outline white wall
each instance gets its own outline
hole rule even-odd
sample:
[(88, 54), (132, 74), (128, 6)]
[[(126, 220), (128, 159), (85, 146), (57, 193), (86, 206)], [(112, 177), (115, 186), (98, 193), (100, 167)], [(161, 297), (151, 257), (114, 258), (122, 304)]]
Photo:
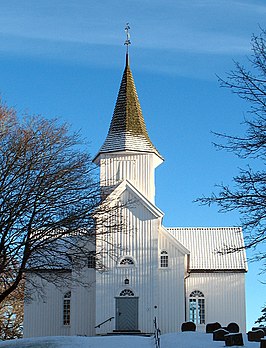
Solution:
[(187, 303), (187, 321), (189, 317), (188, 306), (188, 297), (193, 290), (199, 290), (205, 295), (206, 323), (218, 321), (222, 326), (226, 326), (230, 322), (235, 322), (239, 325), (242, 332), (246, 332), (245, 293), (245, 273), (223, 272), (217, 273), (211, 272), (213, 273), (191, 273), (186, 281), (187, 289), (186, 293)]
[[(130, 207), (123, 207), (123, 224), (121, 232), (115, 231), (107, 236), (111, 244), (99, 241), (97, 246), (98, 250), (105, 250), (103, 261), (107, 268), (105, 272), (101, 273), (97, 272), (96, 279), (96, 325), (115, 315), (115, 299), (124, 288), (130, 288), (139, 299), (139, 329), (144, 332), (153, 332), (154, 306), (158, 305), (158, 234), (160, 221), (146, 208), (141, 204), (134, 204)], [(124, 255), (128, 255), (134, 258), (136, 262), (135, 267), (117, 267), (117, 260)], [(115, 329), (115, 320), (105, 324), (99, 329), (97, 329), (97, 333), (103, 333), (110, 332)], [(129, 201), (133, 198), (126, 192), (123, 198), (125, 202)], [(127, 287), (124, 283), (125, 278), (129, 278), (129, 284)], [(118, 245), (115, 251), (112, 245)]]
[(60, 290), (50, 283), (41, 279), (36, 276), (28, 274), (27, 278), (34, 278), (34, 282), (42, 287), (42, 296), (38, 295), (30, 286), (29, 282), (26, 282), (26, 291), (32, 294), (32, 300), (28, 303), (26, 300), (24, 307), (24, 320), (23, 333), (24, 337), (36, 337), (40, 336), (63, 335), (70, 335), (70, 327), (63, 326), (63, 300), (64, 294), (68, 291), (67, 287)]
[[(35, 283), (41, 285), (43, 295), (39, 296), (35, 293), (34, 293), (30, 302), (26, 302), (24, 306), (24, 337), (52, 336), (55, 335), (63, 336), (74, 335), (94, 335), (95, 333), (94, 327), (95, 319), (95, 270), (89, 269), (83, 272), (82, 276), (87, 278), (86, 282), (92, 285), (88, 288), (82, 287), (61, 287), (59, 288), (54, 285), (35, 276), (28, 274), (28, 277), (34, 277)], [(67, 291), (71, 290), (71, 322), (70, 326), (63, 325), (63, 305), (64, 295)], [(26, 282), (27, 287), (26, 291), (33, 293), (29, 282)]]
[(155, 192), (154, 171), (156, 166), (158, 165), (158, 157), (152, 153), (147, 153), (137, 154), (123, 152), (125, 153), (109, 154), (101, 154), (100, 167), (100, 181), (102, 187), (111, 187), (121, 182), (125, 179), (129, 181), (147, 198), (154, 204)]
[(184, 321), (185, 313), (184, 290), (184, 273), (185, 267), (184, 263), (185, 259), (184, 255), (170, 240), (160, 233), (159, 236), (158, 264), (160, 259), (160, 251), (164, 250), (168, 252), (169, 262), (169, 268), (159, 268), (159, 291), (158, 314), (158, 321), (159, 327), (162, 333), (175, 332), (179, 330), (181, 325)]
[(95, 335), (95, 298), (96, 300), (95, 291), (95, 270), (91, 268), (86, 268), (78, 275), (81, 277), (81, 281), (90, 284), (87, 286), (83, 285), (83, 286), (78, 283), (72, 287), (71, 306), (72, 304), (71, 319), (71, 335), (78, 335), (91, 336)]

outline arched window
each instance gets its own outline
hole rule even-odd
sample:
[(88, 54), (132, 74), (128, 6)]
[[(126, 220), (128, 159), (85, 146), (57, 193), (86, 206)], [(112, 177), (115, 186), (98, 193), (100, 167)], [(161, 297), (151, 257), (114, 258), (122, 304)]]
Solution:
[(124, 257), (120, 260), (119, 265), (120, 266), (128, 267), (133, 266), (135, 265), (134, 261), (131, 257), (125, 256), (127, 257)]
[(128, 296), (133, 297), (134, 297), (134, 292), (132, 290), (128, 289), (125, 289), (121, 291), (119, 295), (119, 296), (124, 297)]
[(167, 268), (169, 264), (168, 255), (167, 251), (163, 250), (162, 252), (161, 250), (160, 261), (160, 267), (163, 268)]
[(195, 323), (196, 324), (205, 324), (205, 300), (204, 295), (201, 291), (197, 290), (195, 290), (190, 294), (189, 299), (189, 320)]
[(70, 325), (70, 320), (71, 302), (71, 292), (69, 291), (64, 295), (63, 308), (63, 325)]

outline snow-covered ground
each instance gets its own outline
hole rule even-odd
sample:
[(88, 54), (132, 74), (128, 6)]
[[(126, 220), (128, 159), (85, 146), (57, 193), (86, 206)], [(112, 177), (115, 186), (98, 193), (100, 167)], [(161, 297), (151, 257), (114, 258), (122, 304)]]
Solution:
[[(93, 337), (77, 337), (72, 336), (70, 337), (48, 337), (24, 339), (15, 340), (0, 342), (0, 348), (26, 348), (24, 347), (31, 348), (154, 348), (155, 346), (153, 337), (127, 336), (115, 336)], [(212, 341), (212, 334), (208, 334), (196, 332), (186, 332), (182, 333), (177, 333), (165, 334), (161, 336), (161, 348), (216, 348), (225, 346), (224, 342)], [(251, 348), (259, 348), (261, 343), (255, 342), (248, 342), (245, 334), (243, 334), (244, 342), (244, 347)]]

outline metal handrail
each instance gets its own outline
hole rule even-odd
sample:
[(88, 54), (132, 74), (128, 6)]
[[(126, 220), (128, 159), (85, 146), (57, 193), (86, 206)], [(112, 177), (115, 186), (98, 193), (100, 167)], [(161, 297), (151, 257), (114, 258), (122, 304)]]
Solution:
[(155, 331), (154, 332), (155, 346), (156, 348), (160, 348), (160, 337), (159, 337), (161, 333), (160, 329), (158, 327), (157, 320), (156, 316), (154, 319), (154, 327)]
[(114, 316), (111, 317), (107, 319), (101, 323), (95, 326), (95, 328), (99, 328), (104, 324), (109, 321), (111, 322), (113, 318), (114, 320)]

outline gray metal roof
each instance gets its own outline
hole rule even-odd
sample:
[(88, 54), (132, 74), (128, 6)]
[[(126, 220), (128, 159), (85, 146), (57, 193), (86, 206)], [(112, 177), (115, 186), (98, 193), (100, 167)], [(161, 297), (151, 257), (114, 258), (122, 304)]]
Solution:
[(152, 143), (148, 135), (137, 93), (127, 57), (126, 64), (123, 75), (116, 103), (112, 119), (107, 137), (99, 152), (96, 157), (101, 153), (105, 153), (121, 151), (151, 152), (157, 154), (161, 159), (162, 157)]
[[(190, 270), (238, 270), (247, 271), (247, 265), (243, 238), (242, 229), (238, 227), (213, 227), (209, 228), (205, 227), (191, 227), (187, 228), (167, 228), (168, 231), (182, 244), (190, 251)], [(227, 252), (229, 249), (239, 249), (235, 252)]]

